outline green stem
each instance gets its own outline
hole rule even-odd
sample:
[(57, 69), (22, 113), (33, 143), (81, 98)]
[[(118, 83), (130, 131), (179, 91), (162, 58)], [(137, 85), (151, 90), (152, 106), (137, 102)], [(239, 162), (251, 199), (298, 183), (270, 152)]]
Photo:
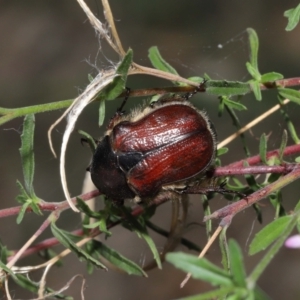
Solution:
[(11, 109), (4, 108), (0, 108), (0, 114), (5, 115), (0, 118), (0, 125), (1, 125), (15, 118), (27, 115), (28, 114), (32, 114), (41, 113), (64, 108), (69, 107), (73, 101), (73, 99), (70, 100), (67, 100), (59, 101), (51, 103), (42, 104), (24, 107)]

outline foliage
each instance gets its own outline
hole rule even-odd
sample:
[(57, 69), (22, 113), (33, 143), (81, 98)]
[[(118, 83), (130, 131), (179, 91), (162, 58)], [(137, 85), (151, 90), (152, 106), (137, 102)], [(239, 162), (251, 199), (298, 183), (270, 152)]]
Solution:
[[(221, 155), (229, 152), (231, 148), (219, 145), (215, 177), (242, 174), (244, 178), (244, 183), (232, 176), (228, 182), (227, 188), (232, 190), (234, 197), (228, 196), (234, 203), (220, 210), (212, 213), (208, 201), (215, 195), (211, 192), (202, 197), (208, 236), (211, 234), (211, 218), (221, 219), (220, 225), (223, 231), (220, 236), (223, 268), (218, 267), (205, 258), (199, 259), (195, 256), (182, 253), (167, 253), (167, 261), (185, 272), (190, 273), (193, 278), (208, 282), (214, 287), (212, 291), (184, 299), (268, 299), (267, 295), (261, 291), (257, 283), (261, 275), (293, 230), (300, 230), (300, 214), (299, 203), (290, 215), (284, 210), (281, 188), (300, 178), (300, 167), (299, 158), (292, 164), (285, 161), (286, 156), (293, 152), (299, 155), (300, 151), (298, 136), (292, 121), (284, 107), (286, 99), (300, 105), (300, 92), (290, 87), (296, 85), (295, 81), (273, 71), (261, 75), (258, 65), (259, 39), (254, 29), (249, 29), (250, 58), (245, 67), (252, 78), (245, 82), (217, 80), (210, 77), (206, 74), (185, 79), (180, 77), (177, 71), (161, 55), (157, 47), (150, 47), (149, 52), (149, 59), (154, 68), (149, 70), (134, 63), (132, 49), (126, 53), (118, 45), (122, 59), (113, 73), (114, 79), (91, 100), (99, 101), (99, 124), (102, 125), (105, 117), (105, 102), (125, 95), (126, 80), (129, 75), (142, 73), (148, 71), (150, 75), (162, 77), (171, 81), (173, 86), (165, 90), (163, 94), (193, 92), (198, 84), (204, 82), (205, 92), (219, 99), (218, 111), (220, 116), (227, 112), (237, 130), (236, 136), (242, 140), (246, 160), (221, 168)], [(20, 286), (35, 293), (42, 293), (64, 299), (70, 298), (42, 285), (19, 273), (18, 268), (12, 267), (24, 252), (49, 225), (54, 238), (66, 248), (63, 255), (49, 258), (48, 263), (49, 268), (65, 255), (71, 252), (75, 253), (79, 259), (86, 262), (88, 271), (92, 273), (95, 267), (107, 270), (107, 262), (123, 272), (139, 276), (147, 276), (143, 268), (106, 244), (92, 239), (103, 233), (108, 240), (112, 235), (111, 228), (118, 225), (142, 238), (151, 251), (155, 265), (161, 268), (166, 253), (159, 252), (148, 230), (150, 228), (160, 235), (167, 237), (167, 243), (173, 240), (180, 225), (176, 221), (168, 232), (149, 221), (155, 213), (156, 207), (170, 198), (156, 199), (148, 205), (136, 207), (116, 207), (106, 198), (104, 209), (95, 212), (84, 202), (101, 193), (97, 191), (78, 196), (72, 200), (83, 215), (82, 226), (75, 234), (59, 228), (56, 223), (63, 211), (69, 208), (67, 201), (59, 203), (49, 203), (41, 200), (36, 194), (33, 183), (35, 166), (34, 145), (35, 114), (69, 107), (74, 104), (70, 100), (13, 109), (0, 108), (0, 125), (18, 117), (24, 117), (20, 152), (24, 178), (24, 185), (17, 181), (20, 193), (16, 200), (22, 204), (16, 210), (12, 209), (9, 213), (17, 216), (17, 224), (21, 223), (25, 214), (32, 211), (39, 215), (48, 210), (52, 211), (32, 238), (19, 253), (13, 253), (1, 244), (1, 274), (4, 283), (10, 277)], [(249, 109), (242, 101), (245, 94), (252, 93), (257, 101), (263, 101), (262, 90), (276, 89), (279, 107), (287, 126), (283, 134), (276, 156), (268, 148), (268, 135), (262, 132), (257, 157), (250, 157), (249, 145), (243, 133), (246, 129), (242, 127), (237, 112)], [(231, 240), (227, 243), (226, 230), (235, 214), (250, 206), (254, 206), (258, 221), (262, 220), (263, 213), (257, 202), (267, 196), (274, 209), (275, 220), (264, 227), (253, 239), (249, 248), (249, 255), (253, 255), (261, 251), (267, 250), (262, 258), (249, 275), (247, 275), (241, 248), (235, 241)], [(285, 12), (288, 22), (287, 30), (292, 30), (299, 22), (300, 6)], [(97, 143), (89, 134), (81, 132), (93, 152)], [(179, 243), (191, 249), (198, 250), (198, 246), (180, 236)], [(294, 145), (287, 146), (288, 135), (293, 138)], [(154, 92), (145, 90), (143, 94), (156, 97)], [(177, 208), (181, 205), (183, 210), (187, 208), (177, 200)], [(0, 213), (0, 219), (8, 211), (3, 209)], [(45, 241), (43, 246), (50, 249), (51, 245)], [(260, 180), (256, 179), (255, 174), (261, 174)], [(213, 183), (222, 187), (224, 178), (221, 183)], [(177, 215), (173, 215), (174, 219), (180, 219)], [(243, 196), (247, 196), (245, 200), (240, 200)]]

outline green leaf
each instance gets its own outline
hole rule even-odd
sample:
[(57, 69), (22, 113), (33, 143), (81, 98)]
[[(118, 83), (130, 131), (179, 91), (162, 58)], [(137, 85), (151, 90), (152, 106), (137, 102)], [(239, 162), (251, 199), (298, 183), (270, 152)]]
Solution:
[(290, 118), (287, 112), (282, 100), (284, 99), (283, 97), (279, 95), (278, 98), (278, 100), (281, 106), (280, 111), (283, 116), (288, 129), (291, 137), (296, 145), (300, 143), (300, 140), (297, 134), (295, 127)]
[(217, 150), (217, 157), (221, 156), (221, 155), (225, 154), (230, 150), (228, 148), (224, 147), (220, 148)]
[(81, 130), (78, 130), (78, 133), (84, 137), (84, 138), (83, 142), (87, 142), (92, 152), (93, 155), (96, 149), (97, 145), (94, 138), (90, 135), (87, 133)]
[(299, 156), (295, 158), (295, 162), (300, 163), (300, 156)]
[(15, 277), (15, 273), (9, 268), (0, 260), (0, 268), (3, 270), (12, 277), (14, 278)]
[(231, 293), (233, 293), (235, 292), (235, 288), (233, 287), (222, 287), (222, 288), (211, 291), (197, 295), (187, 297), (183, 298), (180, 298), (180, 300), (203, 300), (220, 299), (227, 299), (226, 296)]
[(113, 100), (119, 96), (123, 91), (125, 89), (125, 85), (128, 71), (132, 63), (133, 56), (133, 52), (130, 48), (128, 51), (121, 62), (118, 66), (116, 72), (117, 75), (109, 85), (98, 95), (97, 99), (101, 101), (106, 100)]
[(278, 88), (279, 95), (290, 100), (290, 101), (294, 102), (298, 104), (300, 104), (300, 92), (296, 90), (287, 88)]
[(189, 77), (188, 80), (199, 83), (202, 83), (204, 79), (204, 78), (197, 76), (192, 76), (194, 77)]
[(253, 80), (249, 82), (252, 90), (256, 99), (256, 100), (261, 101), (262, 97), (261, 94), (260, 83), (257, 81), (253, 81)]
[(256, 33), (252, 28), (248, 28), (247, 30), (249, 38), (250, 48), (250, 61), (251, 65), (256, 71), (259, 75), (258, 67), (258, 63), (257, 63), (259, 43), (258, 37)]
[(76, 254), (79, 258), (87, 261), (91, 263), (97, 267), (103, 268), (103, 269), (107, 270), (107, 269), (102, 263), (95, 259), (91, 256), (85, 251), (77, 246), (70, 238), (70, 235), (68, 235), (63, 231), (56, 226), (54, 222), (52, 222), (51, 225), (51, 230), (53, 234), (58, 240), (62, 245), (69, 249)]
[(105, 110), (106, 104), (104, 100), (102, 100), (101, 102), (100, 100), (99, 111), (99, 118), (98, 122), (99, 126), (102, 126), (104, 122), (105, 116)]
[(231, 276), (221, 269), (204, 258), (199, 259), (198, 257), (180, 252), (176, 253), (168, 253), (166, 256), (166, 260), (171, 263), (176, 267), (187, 273), (191, 273), (192, 277), (196, 279), (200, 279), (204, 281), (208, 282), (213, 285), (231, 286), (233, 285)]
[(223, 114), (225, 106), (224, 102), (224, 98), (226, 97), (223, 96), (219, 96), (219, 101), (220, 99), (218, 107), (218, 115), (220, 118)]
[(139, 237), (141, 237), (145, 240), (149, 247), (153, 255), (159, 269), (162, 267), (159, 253), (153, 240), (149, 235), (146, 225), (139, 222), (139, 219), (135, 219), (125, 208), (122, 208), (123, 213), (126, 215), (126, 218), (129, 222), (131, 228), (137, 233)]
[(18, 214), (16, 221), (17, 224), (20, 224), (22, 221), (24, 217), (26, 211), (30, 204), (30, 203), (28, 200), (27, 202), (23, 204)]
[(34, 138), (35, 118), (33, 114), (25, 115), (23, 126), (23, 131), (21, 137), (21, 146), (20, 151), (22, 162), (25, 187), (27, 191), (31, 198), (35, 197), (33, 186), (34, 170), (35, 165), (34, 164), (34, 153), (33, 148)]
[(259, 150), (260, 158), (264, 164), (267, 164), (267, 155), (266, 157), (267, 151), (267, 138), (264, 132), (261, 136), (260, 141)]
[(177, 75), (178, 75), (177, 71), (168, 63), (163, 59), (157, 47), (155, 45), (148, 50), (148, 56), (150, 60), (152, 65), (157, 69), (163, 71)]
[[(20, 286), (34, 293), (36, 293), (38, 292), (40, 287), (40, 283), (32, 281), (27, 277), (21, 274), (16, 274), (16, 276), (14, 278), (15, 282)], [(64, 294), (59, 293), (52, 296), (58, 299), (72, 300), (73, 298), (68, 296), (62, 295)], [(49, 288), (45, 288), (45, 291), (49, 293), (55, 292), (54, 291), (54, 290)]]
[(20, 191), (20, 193), (16, 198), (17, 201), (22, 204), (26, 203), (27, 200), (31, 198), (30, 197), (27, 193), (25, 189), (18, 179), (16, 183)]
[[(280, 226), (281, 232), (279, 232), (277, 240), (274, 243), (270, 248), (265, 254), (258, 264), (257, 264), (252, 272), (248, 277), (247, 282), (248, 282), (248, 286), (254, 286), (254, 285), (276, 254), (280, 249), (283, 245), (285, 241), (292, 231), (297, 224), (298, 218), (298, 214), (294, 214), (289, 216), (278, 219), (276, 221), (281, 219), (284, 218), (290, 218), (290, 220), (285, 222), (285, 224), (280, 224), (283, 226)], [(253, 250), (260, 249), (261, 244), (265, 242), (263, 240), (262, 243), (258, 243), (259, 247), (254, 247), (257, 248)], [(271, 231), (269, 227), (268, 230), (272, 236), (272, 229)], [(268, 232), (263, 235), (267, 238), (268, 236)], [(279, 230), (273, 225), (271, 226), (275, 229), (273, 230)], [(259, 239), (262, 240), (263, 236)]]
[(90, 208), (80, 197), (76, 197), (76, 201), (77, 201), (76, 207), (83, 213), (87, 215), (92, 218), (98, 219), (102, 217), (102, 214), (98, 212), (96, 212), (90, 209)]
[(272, 222), (266, 226), (258, 233), (256, 235), (251, 243), (249, 251), (249, 255), (253, 255), (265, 249), (279, 237), (286, 228), (291, 221), (292, 220), (292, 216), (285, 216), (280, 218), (279, 218)]
[(300, 202), (299, 200), (296, 206), (295, 205), (294, 211), (297, 212), (300, 210)]
[(284, 16), (288, 18), (288, 24), (285, 29), (286, 31), (290, 31), (294, 29), (297, 25), (299, 23), (300, 17), (300, 3), (296, 8), (292, 9), (290, 9), (284, 12)]
[(235, 81), (223, 81), (225, 80), (218, 81), (214, 80), (210, 80), (205, 84), (206, 86), (206, 91), (208, 94), (220, 96), (229, 96), (227, 97), (238, 95), (243, 95), (251, 91), (248, 83), (239, 82)]
[(247, 110), (247, 107), (240, 103), (232, 100), (227, 97), (223, 97), (224, 104), (232, 108), (233, 109), (240, 111), (245, 110)]
[(37, 215), (42, 215), (42, 213), (38, 204), (40, 201), (35, 195), (33, 199), (29, 196), (24, 188), (21, 183), (17, 180), (17, 185), (20, 190), (20, 194), (16, 197), (17, 201), (22, 204), (22, 206), (18, 214), (17, 221), (16, 219), (17, 224), (20, 224), (23, 219), (25, 213), (28, 207), (30, 207), (34, 213), (39, 214)]
[(229, 251), (228, 246), (226, 233), (228, 226), (224, 226), (219, 236), (219, 244), (222, 256), (222, 262), (223, 268), (228, 274), (230, 269), (229, 255)]
[(260, 82), (261, 80), (261, 76), (258, 70), (254, 68), (251, 64), (252, 63), (247, 62), (246, 65), (246, 67), (248, 71), (255, 81), (256, 81)]
[(284, 130), (282, 136), (281, 142), (279, 150), (279, 161), (282, 162), (285, 148), (286, 148), (287, 144), (287, 138), (288, 140), (287, 132), (288, 131)]
[(239, 246), (234, 240), (230, 240), (229, 243), (230, 263), (230, 265), (231, 273), (235, 282), (237, 286), (242, 287), (246, 287), (246, 274), (243, 263), (243, 256), (241, 250)]
[(284, 78), (284, 76), (282, 74), (274, 72), (270, 72), (270, 73), (263, 74), (261, 77), (261, 81), (262, 83), (271, 82)]
[(143, 270), (142, 268), (137, 265), (137, 264), (126, 258), (119, 253), (113, 249), (98, 241), (94, 240), (93, 243), (96, 248), (98, 253), (102, 256), (108, 261), (119, 268), (126, 272), (127, 274), (132, 275), (144, 276), (147, 277), (147, 275)]

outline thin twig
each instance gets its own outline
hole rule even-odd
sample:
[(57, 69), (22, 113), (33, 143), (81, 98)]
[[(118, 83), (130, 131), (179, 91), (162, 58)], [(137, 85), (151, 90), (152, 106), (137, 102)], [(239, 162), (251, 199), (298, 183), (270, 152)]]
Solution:
[[(246, 131), (250, 129), (272, 114), (276, 111), (281, 108), (281, 105), (278, 104), (276, 105), (261, 115), (253, 120), (233, 134), (228, 137), (224, 140), (218, 144), (218, 149), (223, 147), (225, 146), (235, 139), (240, 135)], [(285, 99), (283, 102), (283, 105), (285, 105), (291, 101), (289, 99)]]

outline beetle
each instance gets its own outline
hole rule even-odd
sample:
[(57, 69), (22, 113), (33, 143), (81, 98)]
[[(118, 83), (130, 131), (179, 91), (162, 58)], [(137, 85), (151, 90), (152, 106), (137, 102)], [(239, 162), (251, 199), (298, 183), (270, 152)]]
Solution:
[(178, 190), (183, 189), (199, 175), (203, 174), (213, 164), (216, 153), (216, 132), (205, 112), (199, 110), (188, 101), (186, 96), (185, 97), (168, 98), (146, 107), (134, 110), (131, 114), (125, 115), (118, 113), (111, 120), (104, 136), (98, 143), (88, 170), (91, 174), (91, 178), (95, 186), (104, 194), (116, 203), (123, 203), (123, 199), (134, 199), (138, 201), (157, 195), (161, 190), (166, 189)]

